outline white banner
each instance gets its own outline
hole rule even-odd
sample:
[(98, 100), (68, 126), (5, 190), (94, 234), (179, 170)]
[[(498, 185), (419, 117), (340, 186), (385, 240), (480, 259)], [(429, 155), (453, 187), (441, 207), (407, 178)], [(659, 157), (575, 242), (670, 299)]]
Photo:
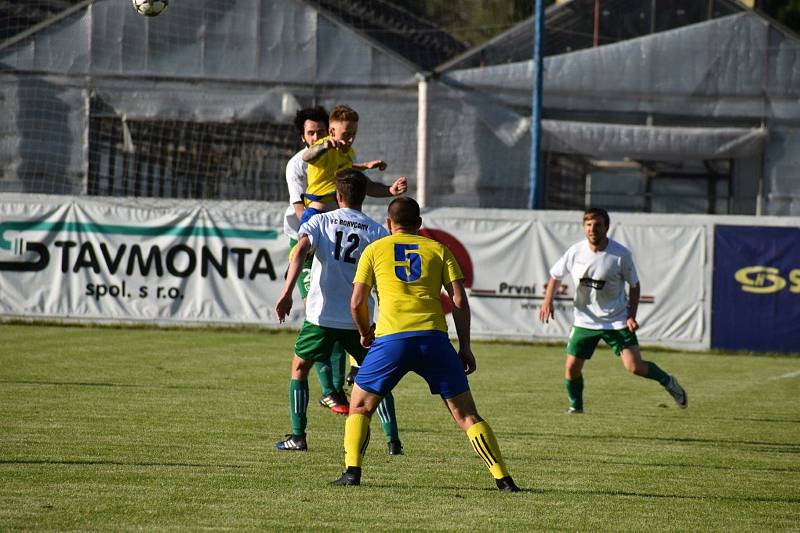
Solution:
[[(95, 321), (153, 321), (163, 323), (233, 323), (277, 326), (273, 310), (287, 264), (288, 240), (282, 232), (283, 203), (213, 202), (95, 199), (26, 195), (0, 196), (0, 314), (7, 316), (76, 319)], [(573, 288), (567, 278), (557, 295), (555, 320), (546, 325), (539, 322), (538, 313), (550, 267), (571, 244), (582, 239), (581, 213), (443, 208), (423, 213), (425, 232), (451, 247), (465, 273), (473, 317), (473, 332), (476, 337), (563, 340), (571, 328)], [(649, 215), (612, 215), (611, 236), (632, 250), (643, 290), (638, 318), (643, 326), (638, 335), (643, 342), (708, 347), (707, 315), (709, 279), (707, 222), (690, 217), (668, 224)], [(303, 319), (303, 304), (295, 290), (295, 306), (287, 326), (298, 327)], [(378, 221), (385, 221), (385, 205), (370, 205), (365, 211)]]
[[(287, 242), (282, 233), (281, 208), (256, 209), (245, 204), (219, 204), (210, 208), (183, 202), (115, 203), (81, 199), (65, 203), (0, 203), (0, 313), (20, 316), (132, 321), (274, 323), (273, 306), (283, 282), (283, 274), (287, 264)], [(298, 324), (302, 316), (302, 303), (292, 318)]]
[[(520, 338), (565, 339), (572, 325), (574, 288), (568, 278), (564, 278), (556, 296), (554, 321), (544, 324), (539, 321), (538, 313), (551, 267), (571, 244), (584, 239), (580, 212), (540, 212), (448, 209), (431, 211), (424, 218), (425, 227), (435, 230), (433, 236), (448, 242), (466, 271), (473, 319), (472, 324), (475, 336)], [(706, 316), (707, 244), (705, 224), (669, 225), (656, 221), (647, 222), (647, 216), (626, 215), (616, 221), (613, 214), (610, 236), (632, 250), (642, 289), (641, 301), (637, 317), (642, 326), (637, 334), (642, 342), (672, 344), (696, 347), (707, 346)]]

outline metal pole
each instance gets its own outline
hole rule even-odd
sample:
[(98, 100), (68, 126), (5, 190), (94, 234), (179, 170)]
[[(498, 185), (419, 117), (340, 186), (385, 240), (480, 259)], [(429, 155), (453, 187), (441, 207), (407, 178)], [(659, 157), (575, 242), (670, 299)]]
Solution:
[(534, 16), (533, 55), (532, 60), (534, 71), (532, 95), (531, 136), (530, 165), (530, 185), (529, 208), (537, 209), (542, 207), (542, 188), (544, 181), (541, 166), (541, 116), (543, 84), (543, 75), (542, 44), (544, 28), (544, 12), (542, 0), (535, 0)]
[(593, 47), (597, 47), (599, 44), (599, 33), (600, 11), (600, 0), (595, 0), (594, 8), (593, 29)]
[(420, 207), (424, 208), (427, 204), (427, 173), (428, 167), (427, 162), (428, 106), (428, 83), (429, 73), (417, 73), (418, 87), (418, 114), (417, 137), (417, 165), (416, 188), (416, 199)]

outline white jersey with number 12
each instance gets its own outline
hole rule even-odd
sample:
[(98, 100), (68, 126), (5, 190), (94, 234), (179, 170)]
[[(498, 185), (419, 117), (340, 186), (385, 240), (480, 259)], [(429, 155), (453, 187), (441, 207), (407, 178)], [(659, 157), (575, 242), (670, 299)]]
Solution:
[[(306, 320), (315, 325), (340, 329), (357, 329), (351, 318), (350, 305), (352, 286), (358, 260), (364, 248), (370, 243), (389, 234), (384, 227), (358, 210), (343, 208), (326, 213), (316, 215), (300, 227), (298, 235), (307, 234), (315, 251), (311, 272), (311, 283), (306, 302)], [(369, 305), (370, 318), (375, 304), (370, 296)]]

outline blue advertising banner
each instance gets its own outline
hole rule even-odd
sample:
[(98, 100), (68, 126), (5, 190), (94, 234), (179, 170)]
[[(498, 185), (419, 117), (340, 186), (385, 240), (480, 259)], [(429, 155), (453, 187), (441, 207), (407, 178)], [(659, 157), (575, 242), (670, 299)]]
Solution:
[(713, 348), (778, 352), (800, 352), (800, 228), (731, 226), (720, 225), (715, 227), (711, 344)]

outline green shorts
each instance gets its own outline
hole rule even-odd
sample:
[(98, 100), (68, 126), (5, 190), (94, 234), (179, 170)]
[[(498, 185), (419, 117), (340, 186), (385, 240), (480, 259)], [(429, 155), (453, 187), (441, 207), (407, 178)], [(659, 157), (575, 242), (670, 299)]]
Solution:
[(582, 359), (590, 359), (592, 356), (597, 345), (602, 338), (614, 351), (615, 355), (619, 356), (624, 348), (633, 347), (638, 345), (638, 340), (635, 333), (626, 328), (615, 330), (596, 330), (573, 326), (568, 341), (566, 351), (569, 354)]
[[(310, 276), (313, 260), (313, 256), (309, 255), (303, 265), (303, 268), (297, 281), (296, 285), (300, 293), (302, 299), (305, 300), (310, 289)], [(290, 245), (289, 252), (290, 258), (292, 249), (296, 246), (298, 240), (290, 239)]]
[(360, 335), (357, 330), (339, 329), (320, 326), (304, 321), (295, 344), (295, 355), (307, 361), (325, 361), (330, 358), (335, 343), (339, 342), (343, 348), (361, 364), (368, 350), (360, 344)]

